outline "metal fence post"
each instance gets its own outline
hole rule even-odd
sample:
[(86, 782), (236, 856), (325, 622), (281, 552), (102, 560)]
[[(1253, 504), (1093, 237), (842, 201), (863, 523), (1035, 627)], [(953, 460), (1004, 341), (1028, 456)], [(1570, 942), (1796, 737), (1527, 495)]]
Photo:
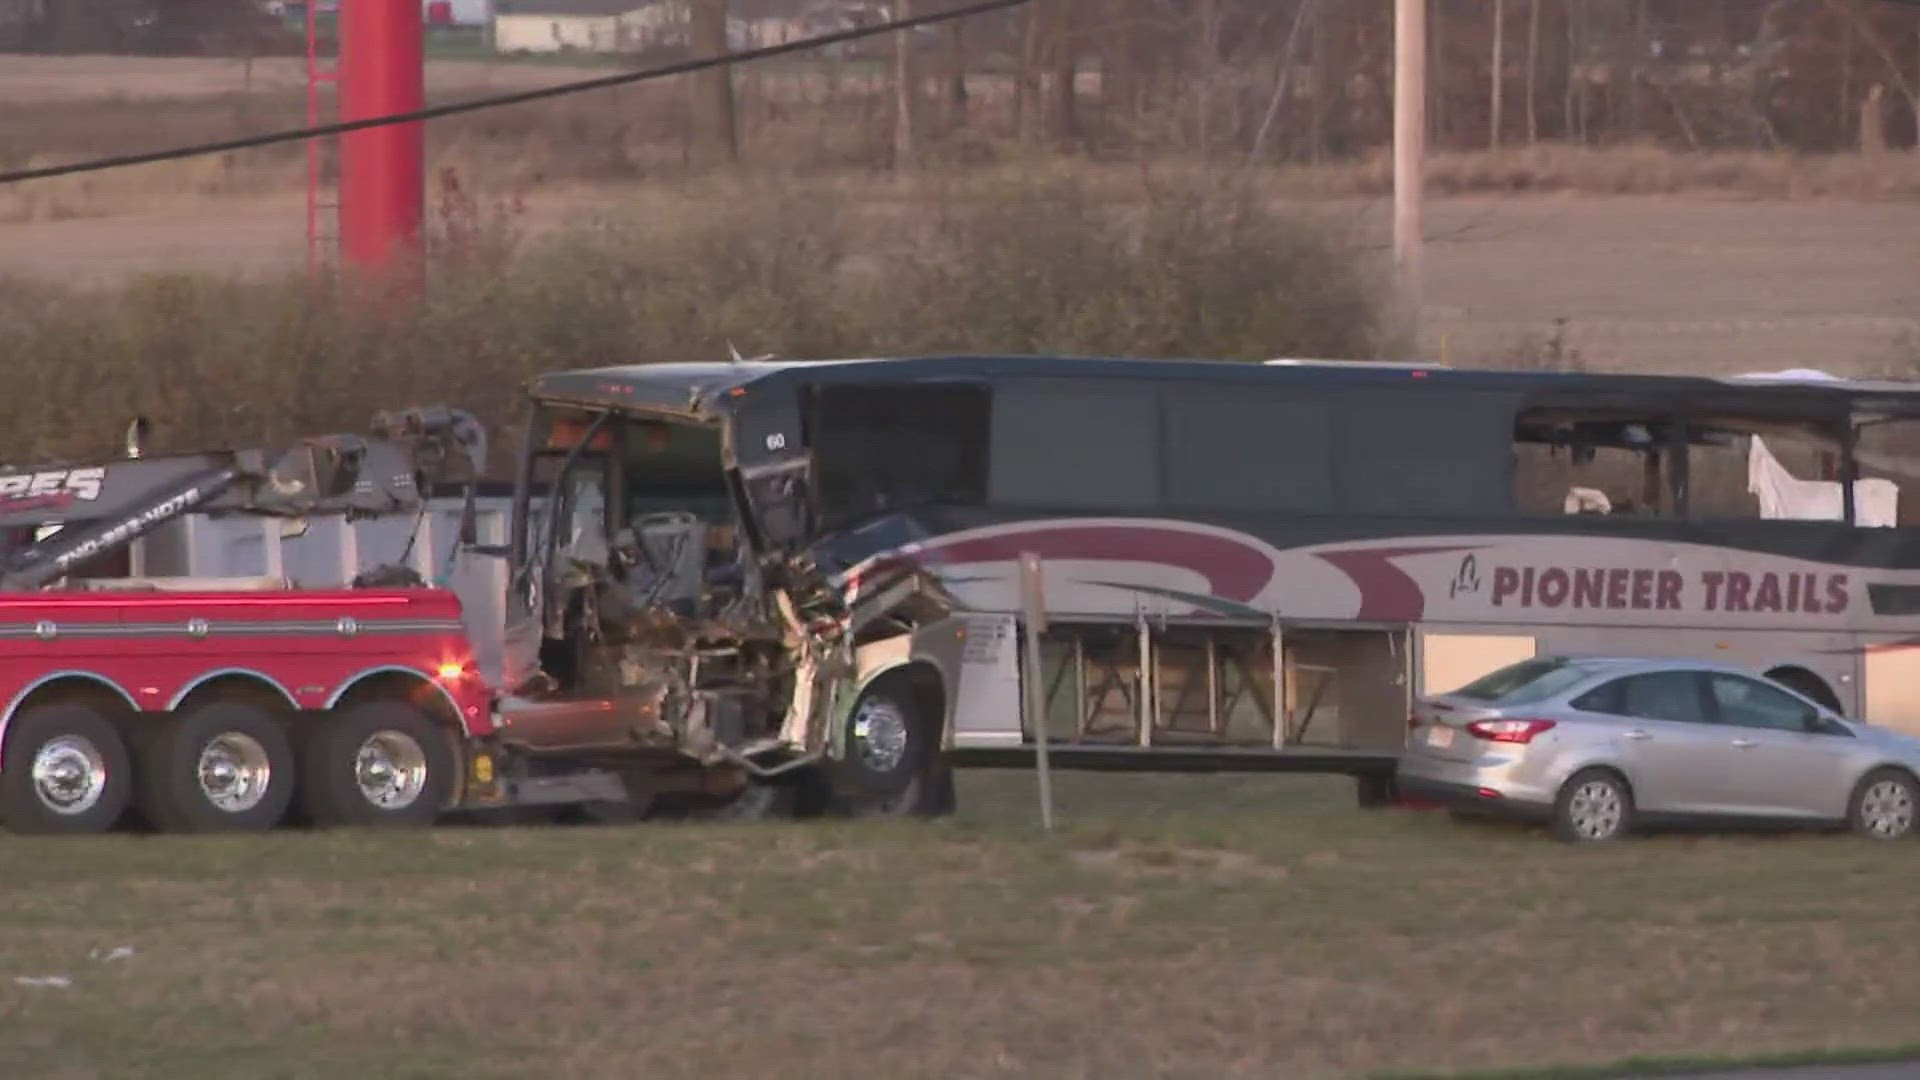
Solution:
[(1050, 737), (1045, 709), (1040, 638), (1046, 631), (1046, 610), (1041, 561), (1035, 553), (1023, 553), (1020, 557), (1022, 603), (1026, 628), (1025, 641), (1025, 670), (1023, 680), (1023, 708), (1033, 724), (1040, 805), (1044, 832), (1053, 830), (1053, 808), (1050, 778), (1049, 745)]

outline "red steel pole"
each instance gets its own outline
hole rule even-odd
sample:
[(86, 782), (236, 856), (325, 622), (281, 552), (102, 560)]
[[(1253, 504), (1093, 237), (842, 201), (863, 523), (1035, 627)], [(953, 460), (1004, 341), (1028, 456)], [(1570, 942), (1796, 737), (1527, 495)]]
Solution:
[[(424, 269), (420, 246), (425, 202), (425, 160), (423, 124), (416, 122), (351, 131), (341, 136), (340, 240), (343, 262), (359, 269), (399, 275), (403, 280), (418, 281)], [(424, 66), (421, 0), (341, 0), (339, 15), (340, 54), (339, 103), (343, 122), (416, 111), (424, 106)]]

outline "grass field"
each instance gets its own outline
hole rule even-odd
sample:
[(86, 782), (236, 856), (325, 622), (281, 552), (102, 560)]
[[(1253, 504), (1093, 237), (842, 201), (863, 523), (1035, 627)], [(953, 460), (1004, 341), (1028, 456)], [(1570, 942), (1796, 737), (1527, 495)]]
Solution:
[[(1919, 849), (1835, 838), (1647, 838), (1604, 850), (1572, 850), (1526, 832), (1456, 826), (1441, 814), (1355, 811), (1343, 781), (1063, 778), (1061, 836), (1039, 837), (1028, 776), (967, 776), (960, 819), (940, 823), (442, 830), (401, 836), (281, 835), (268, 838), (0, 840), (7, 917), (0, 931), (0, 1076), (28, 1078), (419, 1076), (691, 1077), (1314, 1076), (1608, 1061), (1636, 1055), (1748, 1055), (1920, 1042), (1920, 907), (1912, 887)], [(15, 976), (68, 975), (68, 988), (14, 986)], [(132, 957), (90, 960), (125, 945)]]
[[(1567, 318), (1572, 345), (1596, 368), (1725, 373), (1809, 366), (1847, 372), (1881, 364), (1920, 333), (1920, 204), (1738, 201), (1669, 197), (1569, 196), (1452, 197), (1430, 203), (1426, 351), (1465, 364), (1499, 359), (1519, 343), (1548, 334), (1556, 318)], [(304, 217), (296, 196), (268, 200), (202, 201), (163, 213), (0, 224), (0, 277), (101, 285), (165, 268), (215, 273), (271, 274), (300, 264)], [(526, 226), (534, 234), (598, 216), (711, 214), (718, 206), (655, 187), (538, 188), (528, 199)], [(1346, 200), (1286, 204), (1374, 254), (1385, 251), (1390, 217), (1383, 200)], [(850, 193), (846, 205), (866, 206)]]

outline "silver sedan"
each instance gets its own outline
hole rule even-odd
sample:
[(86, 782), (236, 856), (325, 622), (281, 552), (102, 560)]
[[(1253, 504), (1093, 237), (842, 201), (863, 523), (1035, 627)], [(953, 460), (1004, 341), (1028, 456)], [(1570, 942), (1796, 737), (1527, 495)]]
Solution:
[(1920, 740), (1840, 717), (1820, 705), (1751, 671), (1729, 665), (1673, 660), (1541, 657), (1504, 667), (1454, 692), (1419, 701), (1395, 781), (1401, 793), (1463, 810), (1545, 822), (1560, 838), (1575, 842), (1612, 840), (1638, 825), (1756, 822), (1848, 827), (1865, 836), (1890, 840), (1913, 834), (1920, 816)]

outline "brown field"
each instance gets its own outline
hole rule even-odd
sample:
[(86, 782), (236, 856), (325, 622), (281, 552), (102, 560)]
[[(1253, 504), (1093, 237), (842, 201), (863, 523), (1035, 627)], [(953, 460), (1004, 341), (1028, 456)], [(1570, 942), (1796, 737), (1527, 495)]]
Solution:
[[(1882, 364), (1920, 324), (1920, 203), (1711, 200), (1685, 197), (1472, 197), (1441, 199), (1431, 204), (1427, 349), (1460, 363), (1503, 356), (1525, 339), (1545, 337), (1556, 318), (1569, 319), (1569, 340), (1594, 367), (1722, 373), (1804, 366), (1854, 369)], [(200, 201), (163, 212), (0, 224), (0, 276), (102, 282), (160, 269), (269, 274), (297, 265), (304, 251), (304, 210), (298, 196)], [(652, 197), (646, 188), (605, 185), (529, 195), (528, 227), (535, 232), (601, 214), (622, 215), (636, 201), (670, 214), (680, 196)], [(1299, 206), (1378, 251), (1386, 243), (1387, 207), (1376, 199)], [(724, 203), (700, 201), (695, 212), (723, 212)]]
[[(1707, 1058), (1892, 1046), (1920, 1041), (1920, 908), (1911, 891), (1916, 849), (1833, 837), (1662, 837), (1575, 851), (1528, 832), (1456, 826), (1441, 814), (1354, 811), (1346, 785), (1325, 780), (1061, 778), (1062, 836), (1039, 837), (1029, 776), (965, 776), (959, 820), (929, 824), (698, 825), (197, 839), (3, 840), (0, 857), (9, 903), (0, 935), (0, 1074), (46, 1080), (191, 1076), (572, 1077), (1321, 1077), (1617, 1061), (1628, 1056)], [(70, 977), (66, 989), (14, 985), (16, 976)], [(131, 958), (95, 959), (125, 945)]]

